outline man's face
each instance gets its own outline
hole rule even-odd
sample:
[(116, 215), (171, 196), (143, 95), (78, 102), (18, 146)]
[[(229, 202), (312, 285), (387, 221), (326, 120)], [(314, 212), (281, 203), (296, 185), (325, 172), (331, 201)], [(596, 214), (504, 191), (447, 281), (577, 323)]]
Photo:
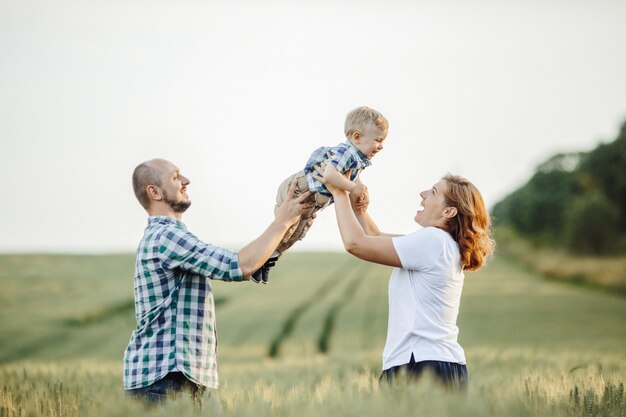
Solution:
[(184, 213), (191, 204), (186, 189), (190, 183), (189, 179), (181, 174), (179, 169), (174, 164), (167, 162), (163, 168), (162, 181), (163, 200), (177, 213)]

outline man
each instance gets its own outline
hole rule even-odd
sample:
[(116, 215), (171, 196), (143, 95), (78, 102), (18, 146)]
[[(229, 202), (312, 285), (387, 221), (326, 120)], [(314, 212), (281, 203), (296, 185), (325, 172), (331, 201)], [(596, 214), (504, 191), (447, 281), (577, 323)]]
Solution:
[(187, 389), (199, 405), (202, 394), (206, 388), (214, 389), (218, 387), (214, 302), (210, 279), (229, 281), (249, 280), (252, 273), (260, 269), (268, 259), (285, 233), (311, 205), (302, 202), (311, 194), (306, 192), (297, 198), (293, 197), (294, 182), (288, 199), (275, 209), (275, 218), (265, 231), (256, 239), (237, 252), (217, 247), (203, 242), (189, 232), (181, 221), (182, 215), (191, 205), (186, 189), (190, 182), (173, 163), (161, 159), (154, 159), (138, 165), (133, 172), (133, 189), (138, 200), (149, 215), (147, 228), (137, 250), (136, 268), (134, 286), (137, 326), (131, 337), (124, 356), (124, 387), (128, 394), (153, 404)]

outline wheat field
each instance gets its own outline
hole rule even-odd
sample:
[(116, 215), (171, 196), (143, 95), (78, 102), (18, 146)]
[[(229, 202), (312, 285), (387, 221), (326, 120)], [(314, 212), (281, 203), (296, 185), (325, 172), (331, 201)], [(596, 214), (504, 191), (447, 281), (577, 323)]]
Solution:
[[(616, 293), (548, 281), (498, 256), (483, 270), (467, 274), (459, 319), (460, 339), (468, 359), (470, 386), (466, 396), (443, 392), (428, 376), (416, 384), (378, 385), (386, 329), (389, 268), (368, 264), (341, 253), (292, 253), (287, 254), (273, 270), (270, 285), (216, 282), (214, 286), (218, 323), (220, 388), (205, 399), (201, 415), (248, 416), (379, 416), (383, 415), (476, 416), (625, 416), (624, 383), (626, 376), (626, 298)], [(194, 416), (193, 404), (187, 397), (150, 410), (124, 396), (121, 381), (123, 352), (134, 325), (132, 290), (133, 256), (1, 255), (0, 268), (0, 416)]]

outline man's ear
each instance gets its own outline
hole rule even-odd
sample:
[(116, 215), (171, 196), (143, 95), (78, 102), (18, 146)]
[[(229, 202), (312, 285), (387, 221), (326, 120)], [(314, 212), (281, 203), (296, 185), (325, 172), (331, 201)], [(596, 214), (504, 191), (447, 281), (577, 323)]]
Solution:
[(148, 197), (153, 200), (158, 201), (162, 200), (163, 196), (161, 191), (159, 187), (152, 185), (148, 185), (146, 189)]
[(457, 215), (458, 211), (456, 207), (446, 207), (443, 212), (443, 217), (449, 219), (454, 217)]

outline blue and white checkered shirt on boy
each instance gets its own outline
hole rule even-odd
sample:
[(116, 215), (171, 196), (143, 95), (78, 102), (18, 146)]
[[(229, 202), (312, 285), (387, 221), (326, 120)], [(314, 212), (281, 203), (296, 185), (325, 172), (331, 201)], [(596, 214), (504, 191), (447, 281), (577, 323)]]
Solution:
[(340, 173), (344, 173), (351, 169), (350, 180), (354, 182), (358, 179), (359, 175), (363, 169), (371, 165), (371, 161), (367, 159), (365, 155), (356, 148), (349, 140), (334, 147), (321, 147), (315, 150), (309, 158), (303, 171), (306, 175), (310, 191), (319, 193), (332, 199), (332, 195), (328, 190), (325, 185), (311, 175), (317, 173), (313, 167), (320, 163), (325, 162), (334, 166)]
[(181, 221), (167, 216), (153, 216), (148, 219), (148, 225), (137, 250), (137, 259), (134, 286), (137, 326), (132, 334), (124, 356), (124, 389), (133, 389), (146, 387), (160, 380), (169, 372), (181, 371), (189, 380), (209, 388), (218, 388), (216, 353), (217, 346), (214, 303), (210, 279), (218, 279), (226, 281), (243, 281), (243, 275), (239, 265), (237, 253), (205, 243), (189, 232)]

